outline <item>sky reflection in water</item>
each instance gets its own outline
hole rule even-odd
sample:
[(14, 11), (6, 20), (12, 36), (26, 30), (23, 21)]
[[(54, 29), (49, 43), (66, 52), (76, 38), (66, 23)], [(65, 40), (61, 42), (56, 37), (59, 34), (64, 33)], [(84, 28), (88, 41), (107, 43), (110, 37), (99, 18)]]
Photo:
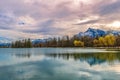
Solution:
[[(0, 49), (0, 80), (119, 80), (120, 78), (120, 53), (118, 52), (107, 52), (103, 50), (100, 52), (102, 50), (94, 49), (87, 49), (80, 49), (68, 48), (64, 49), (60, 48), (55, 49), (53, 48), (39, 48), (37, 49)], [(91, 53), (92, 51), (93, 50), (93, 53)]]

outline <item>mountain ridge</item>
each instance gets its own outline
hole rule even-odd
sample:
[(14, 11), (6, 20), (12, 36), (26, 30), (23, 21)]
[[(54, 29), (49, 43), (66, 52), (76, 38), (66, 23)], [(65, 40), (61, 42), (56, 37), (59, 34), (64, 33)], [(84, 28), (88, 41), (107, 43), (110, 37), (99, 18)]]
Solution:
[(88, 36), (93, 38), (103, 36), (110, 34), (116, 35), (120, 35), (120, 31), (111, 30), (107, 31), (101, 29), (97, 29), (89, 28), (84, 32), (81, 32), (74, 36), (81, 37)]

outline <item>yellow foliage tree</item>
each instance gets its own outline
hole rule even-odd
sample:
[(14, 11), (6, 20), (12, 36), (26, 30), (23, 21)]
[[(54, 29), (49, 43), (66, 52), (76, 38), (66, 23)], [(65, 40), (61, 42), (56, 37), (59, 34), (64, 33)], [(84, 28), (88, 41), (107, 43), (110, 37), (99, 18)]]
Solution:
[(74, 42), (74, 46), (79, 47), (84, 47), (84, 42), (83, 42), (79, 40), (75, 40)]
[(99, 37), (98, 42), (99, 40), (99, 46), (104, 46), (104, 43), (105, 41), (103, 37)]
[(101, 47), (110, 46), (114, 46), (116, 42), (116, 39), (114, 35), (110, 34), (111, 35), (107, 35), (104, 37), (99, 37), (98, 40), (96, 39), (95, 38), (93, 42), (95, 47)]
[(114, 46), (116, 42), (116, 39), (114, 35), (110, 34), (111, 35), (107, 35), (106, 34), (105, 39), (107, 46)]

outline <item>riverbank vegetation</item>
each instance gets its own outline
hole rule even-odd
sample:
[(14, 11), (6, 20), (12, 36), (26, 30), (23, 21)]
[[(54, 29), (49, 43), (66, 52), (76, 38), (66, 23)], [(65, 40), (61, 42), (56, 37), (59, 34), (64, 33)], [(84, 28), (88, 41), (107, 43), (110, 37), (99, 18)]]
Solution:
[(32, 48), (32, 43), (30, 39), (23, 39), (25, 40), (20, 40), (13, 42), (12, 41), (11, 47), (14, 48)]
[(112, 48), (110, 47), (115, 48), (119, 48), (120, 46), (120, 36), (115, 36), (111, 34), (109, 34), (109, 35), (97, 37), (94, 38), (87, 36), (80, 37), (74, 36), (70, 38), (69, 36), (65, 36), (61, 38), (60, 37), (56, 38), (53, 38), (47, 39), (43, 42), (33, 43), (31, 40), (31, 39), (18, 40), (14, 42), (12, 42), (10, 47), (15, 48), (25, 48), (40, 47), (99, 47)]

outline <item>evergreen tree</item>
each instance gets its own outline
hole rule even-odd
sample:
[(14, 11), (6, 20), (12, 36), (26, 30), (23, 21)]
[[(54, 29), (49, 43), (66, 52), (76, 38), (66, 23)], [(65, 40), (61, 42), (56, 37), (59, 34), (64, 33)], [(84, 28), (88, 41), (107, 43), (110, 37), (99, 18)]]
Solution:
[(31, 40), (29, 38), (27, 41), (27, 48), (31, 48), (32, 46)]

